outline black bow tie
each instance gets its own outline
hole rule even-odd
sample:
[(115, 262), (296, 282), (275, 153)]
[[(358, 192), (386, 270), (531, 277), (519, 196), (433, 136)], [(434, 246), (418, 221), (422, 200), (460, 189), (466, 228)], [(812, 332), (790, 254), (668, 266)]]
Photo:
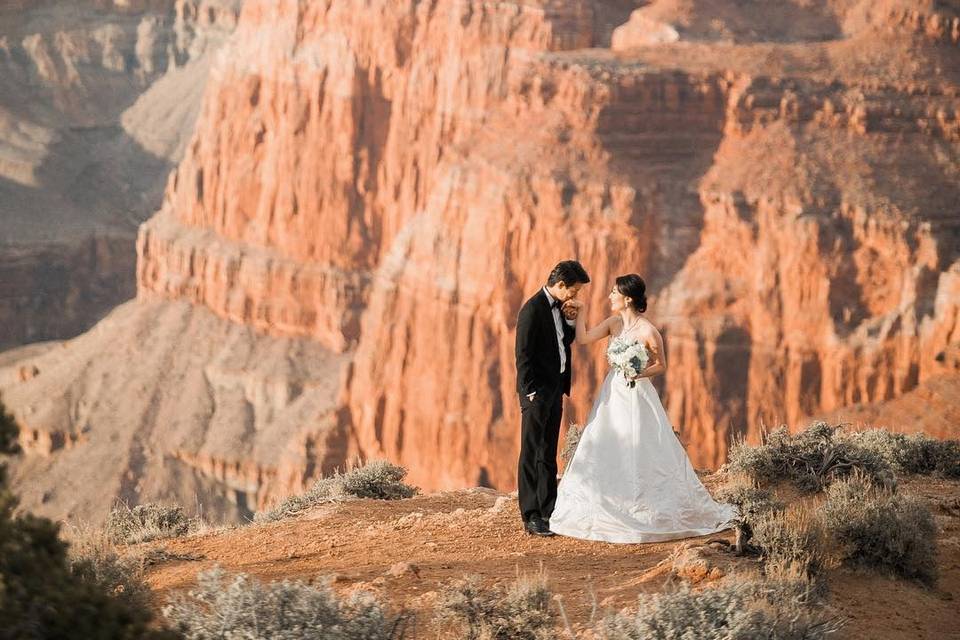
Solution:
[(552, 309), (553, 308), (559, 308), (563, 305), (562, 304), (559, 300), (556, 299), (555, 298), (551, 304)]

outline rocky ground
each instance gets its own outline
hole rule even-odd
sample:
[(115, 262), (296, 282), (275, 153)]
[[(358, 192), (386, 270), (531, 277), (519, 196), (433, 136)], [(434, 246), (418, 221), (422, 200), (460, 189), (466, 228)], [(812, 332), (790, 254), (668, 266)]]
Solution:
[[(165, 550), (169, 559), (151, 567), (148, 576), (158, 608), (169, 596), (194, 584), (197, 572), (217, 565), (231, 572), (243, 572), (265, 580), (333, 578), (336, 590), (344, 592), (362, 588), (379, 593), (396, 607), (417, 612), (414, 637), (435, 637), (430, 611), (444, 582), (468, 574), (479, 574), (484, 584), (509, 583), (519, 575), (543, 572), (574, 627), (587, 623), (595, 602), (600, 611), (631, 606), (637, 594), (661, 591), (687, 581), (704, 586), (730, 573), (756, 571), (757, 560), (734, 556), (712, 540), (732, 540), (732, 532), (674, 542), (633, 545), (617, 545), (557, 537), (539, 540), (520, 530), (515, 497), (484, 488), (423, 495), (394, 502), (359, 500), (321, 506), (294, 519), (203, 533), (148, 545)], [(938, 524), (940, 582), (934, 588), (873, 573), (840, 568), (829, 572), (829, 610), (847, 622), (837, 638), (878, 638), (901, 640), (960, 638), (958, 603), (960, 596), (960, 481), (912, 478), (901, 483), (900, 491), (918, 495), (930, 503)], [(703, 477), (707, 487), (717, 486), (717, 475)]]

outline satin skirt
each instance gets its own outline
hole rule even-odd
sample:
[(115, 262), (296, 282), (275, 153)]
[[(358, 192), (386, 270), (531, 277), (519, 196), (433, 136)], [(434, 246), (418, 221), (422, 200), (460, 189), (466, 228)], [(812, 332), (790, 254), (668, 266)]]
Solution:
[(632, 389), (621, 375), (611, 370), (602, 384), (577, 448), (559, 483), (555, 508), (550, 518), (550, 529), (557, 534), (584, 539), (620, 543), (656, 542), (710, 534), (730, 527), (736, 512), (735, 506), (716, 502), (699, 480), (682, 445), (674, 432), (653, 384), (644, 377)]

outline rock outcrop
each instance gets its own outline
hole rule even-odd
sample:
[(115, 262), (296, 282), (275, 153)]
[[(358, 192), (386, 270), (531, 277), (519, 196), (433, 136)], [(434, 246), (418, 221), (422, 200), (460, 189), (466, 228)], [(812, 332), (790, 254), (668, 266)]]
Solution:
[[(208, 335), (241, 335), (252, 344), (312, 344), (338, 386), (336, 398), (316, 399), (307, 424), (238, 420), (293, 456), (270, 461), (223, 422), (180, 410), (181, 437), (156, 449), (214, 486), (245, 486), (244, 502), (262, 504), (351, 456), (385, 456), (410, 468), (410, 480), (426, 489), (473, 485), (514, 486), (519, 419), (514, 390), (513, 334), (517, 308), (559, 259), (578, 257), (594, 277), (585, 293), (591, 322), (607, 315), (606, 296), (615, 275), (641, 272), (651, 290), (650, 316), (665, 332), (670, 370), (660, 382), (669, 413), (697, 467), (719, 465), (732, 437), (757, 438), (764, 424), (792, 423), (851, 404), (891, 400), (955, 368), (960, 332), (957, 285), (960, 255), (958, 86), (957, 11), (916, 2), (907, 13), (859, 4), (805, 3), (808, 22), (777, 22), (768, 32), (734, 3), (723, 3), (730, 38), (681, 24), (668, 3), (654, 2), (632, 18), (633, 3), (609, 1), (435, 2), (373, 0), (360, 6), (338, 1), (248, 0), (232, 38), (213, 66), (195, 131), (152, 219), (140, 227), (136, 301), (113, 317), (114, 332), (137, 316), (191, 303), (211, 325)], [(70, 443), (92, 364), (56, 381), (44, 380), (45, 364), (22, 358), (3, 370), (11, 406), (29, 424)], [(605, 369), (601, 345), (578, 351), (569, 419), (583, 420)], [(160, 337), (144, 319), (130, 334), (142, 341), (182, 341), (199, 369), (218, 355), (181, 325)], [(47, 478), (66, 456), (89, 448), (97, 429), (123, 431), (105, 405), (88, 410), (89, 438), (46, 459)], [(117, 495), (160, 495), (165, 475), (131, 463), (123, 468), (151, 491), (123, 489)], [(674, 29), (679, 38), (630, 39), (646, 19)], [(136, 421), (137, 441), (151, 441), (164, 425), (152, 410)], [(265, 405), (221, 394), (216, 409), (228, 415)], [(184, 389), (160, 378), (142, 382), (158, 401)], [(132, 339), (102, 346), (114, 363), (124, 359)], [(57, 414), (29, 410), (49, 403), (63, 405)], [(263, 377), (281, 360), (262, 362)]]
[(222, 320), (204, 308), (184, 302), (126, 302), (115, 309), (92, 330), (71, 341), (36, 348), (0, 373), (5, 402), (16, 411), (25, 455), (12, 465), (12, 480), (28, 509), (49, 516), (100, 520), (118, 499), (131, 504), (158, 500), (175, 502), (214, 518), (236, 521), (249, 517), (274, 497), (304, 491), (311, 476), (331, 470), (344, 459), (347, 441), (332, 419), (345, 360), (308, 339), (265, 337), (244, 326)]

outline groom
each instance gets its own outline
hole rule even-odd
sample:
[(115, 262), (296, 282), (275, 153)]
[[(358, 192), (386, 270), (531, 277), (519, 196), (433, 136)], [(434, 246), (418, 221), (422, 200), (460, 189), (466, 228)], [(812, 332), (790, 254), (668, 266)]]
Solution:
[(591, 282), (580, 262), (564, 261), (556, 265), (543, 288), (525, 302), (519, 312), (516, 336), (517, 387), (522, 415), (520, 456), (518, 466), (519, 505), (526, 532), (534, 535), (551, 536), (549, 521), (557, 495), (557, 466), (556, 459), (563, 395), (569, 395), (571, 384), (571, 345), (575, 337), (576, 309), (564, 308), (564, 303), (576, 297), (583, 285)]

